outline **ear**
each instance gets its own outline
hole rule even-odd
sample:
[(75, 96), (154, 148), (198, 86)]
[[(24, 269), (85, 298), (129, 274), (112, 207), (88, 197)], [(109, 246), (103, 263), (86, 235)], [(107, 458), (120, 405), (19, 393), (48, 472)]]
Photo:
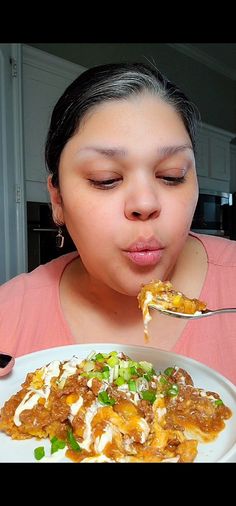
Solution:
[(58, 187), (54, 187), (52, 183), (52, 176), (50, 175), (47, 180), (47, 186), (50, 196), (52, 207), (53, 221), (54, 219), (55, 224), (61, 225), (64, 224), (64, 215), (62, 205), (62, 199), (60, 193), (60, 191)]

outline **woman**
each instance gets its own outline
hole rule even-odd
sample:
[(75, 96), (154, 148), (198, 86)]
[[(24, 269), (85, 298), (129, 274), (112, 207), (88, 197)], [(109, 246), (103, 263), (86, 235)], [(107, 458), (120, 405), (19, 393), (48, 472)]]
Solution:
[[(183, 93), (157, 70), (145, 64), (111, 64), (90, 69), (77, 78), (66, 90), (54, 108), (46, 144), (46, 162), (50, 173), (48, 183), (54, 221), (59, 227), (59, 240), (63, 240), (60, 226), (65, 225), (75, 245), (76, 251), (39, 267), (31, 273), (18, 276), (0, 288), (1, 321), (0, 330), (0, 348), (16, 356), (45, 348), (76, 343), (107, 342), (145, 345), (142, 316), (136, 299), (141, 285), (155, 279), (170, 280), (175, 288), (190, 297), (201, 298), (210, 307), (236, 306), (236, 292), (234, 280), (236, 275), (236, 243), (228, 240), (189, 233), (198, 195), (198, 189), (194, 152), (194, 136), (197, 114), (194, 107)], [(225, 315), (189, 322), (154, 313), (149, 330), (151, 338), (147, 345), (177, 352), (199, 360), (236, 382), (236, 315)]]

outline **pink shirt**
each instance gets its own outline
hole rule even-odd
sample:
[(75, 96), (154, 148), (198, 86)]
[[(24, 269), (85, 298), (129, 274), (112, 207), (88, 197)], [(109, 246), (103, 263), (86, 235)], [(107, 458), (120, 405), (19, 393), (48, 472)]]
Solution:
[[(59, 294), (59, 284), (62, 273), (67, 264), (77, 256), (77, 252), (73, 252), (40, 266), (30, 273), (20, 275), (12, 279), (0, 287), (0, 350), (17, 356), (52, 347), (75, 344), (75, 340), (65, 319), (61, 308)], [(188, 322), (182, 334), (171, 351), (196, 359), (217, 370), (236, 384), (236, 314), (225, 314), (204, 319)], [(199, 298), (208, 302), (209, 308), (226, 307), (236, 307), (236, 242), (212, 236), (192, 234), (200, 239), (205, 248), (208, 256), (208, 271), (202, 291)], [(122, 335), (120, 343), (130, 344), (145, 345), (143, 338), (131, 340), (127, 343), (123, 339)], [(80, 343), (99, 342), (96, 336), (84, 336)], [(158, 342), (153, 335), (147, 346), (158, 347)], [(110, 342), (114, 342), (111, 335)]]

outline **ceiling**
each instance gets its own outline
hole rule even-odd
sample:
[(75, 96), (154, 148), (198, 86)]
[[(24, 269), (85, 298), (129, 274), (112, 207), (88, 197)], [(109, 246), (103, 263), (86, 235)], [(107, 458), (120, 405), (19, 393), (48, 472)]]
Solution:
[[(32, 44), (28, 44), (76, 63), (89, 67), (94, 65), (108, 63), (112, 61), (123, 61), (124, 54), (128, 54), (130, 60), (135, 59), (139, 55), (151, 52), (158, 55), (158, 44), (136, 43), (99, 43), (95, 44), (81, 43), (52, 43), (44, 44), (46, 43)], [(167, 45), (180, 52), (194, 59), (234, 81), (236, 81), (236, 43), (164, 43), (163, 46)], [(80, 53), (80, 61), (78, 61), (78, 45)]]
[(206, 64), (213, 69), (218, 71), (225, 75), (231, 79), (236, 80), (236, 43), (188, 43), (184, 44), (172, 44), (181, 51), (189, 54), (189, 56), (193, 56), (197, 59)]

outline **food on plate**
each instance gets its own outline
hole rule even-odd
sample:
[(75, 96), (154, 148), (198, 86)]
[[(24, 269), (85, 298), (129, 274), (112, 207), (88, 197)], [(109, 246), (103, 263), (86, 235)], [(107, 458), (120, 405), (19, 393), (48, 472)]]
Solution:
[[(185, 370), (173, 365), (161, 372), (156, 372), (152, 364), (146, 361), (134, 361), (122, 352), (98, 353), (94, 351), (85, 359), (81, 360), (74, 356), (69, 360), (61, 361), (55, 360), (35, 371), (28, 373), (21, 389), (6, 402), (0, 411), (0, 429), (13, 439), (25, 439), (36, 437), (34, 454), (36, 460), (46, 461), (57, 454), (77, 462), (193, 462), (197, 455), (199, 440), (206, 442), (214, 440), (225, 427), (225, 422), (232, 414), (230, 408), (225, 405), (218, 394), (195, 387), (191, 377)], [(37, 446), (37, 439), (49, 438), (51, 442), (51, 455), (47, 456), (41, 440)]]
[(172, 283), (168, 281), (164, 282), (156, 280), (142, 286), (138, 296), (139, 307), (140, 307), (143, 313), (144, 326), (145, 336), (148, 337), (147, 327), (149, 322), (151, 321), (151, 316), (149, 310), (149, 306), (154, 306), (159, 309), (190, 314), (195, 314), (196, 312), (205, 310), (207, 306), (206, 303), (197, 299), (190, 299), (182, 293), (174, 289)]

